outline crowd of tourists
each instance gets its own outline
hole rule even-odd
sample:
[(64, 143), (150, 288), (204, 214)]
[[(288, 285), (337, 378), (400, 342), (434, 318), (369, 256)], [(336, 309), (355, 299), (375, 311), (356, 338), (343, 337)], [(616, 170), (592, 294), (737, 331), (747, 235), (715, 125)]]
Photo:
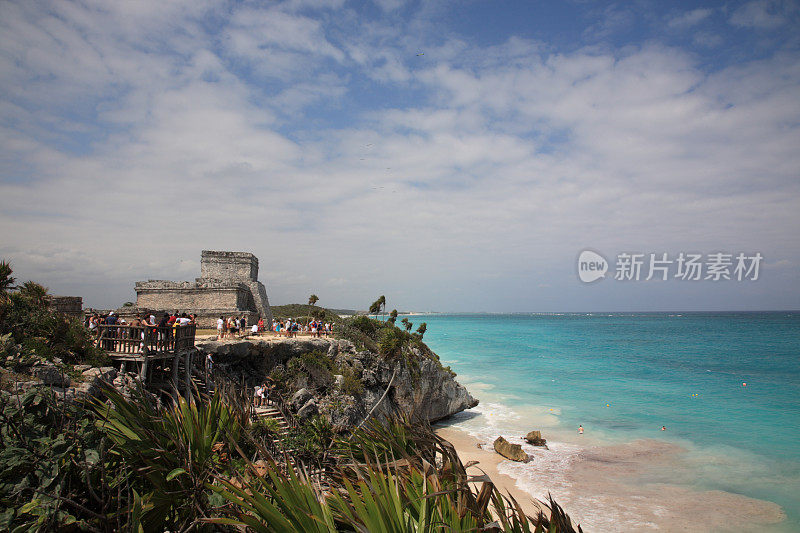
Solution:
[(323, 322), (315, 319), (306, 324), (293, 319), (275, 319), (271, 324), (267, 323), (261, 317), (256, 324), (248, 325), (246, 316), (236, 317), (228, 317), (220, 316), (217, 320), (217, 327), (218, 339), (232, 339), (249, 335), (256, 335), (267, 332), (271, 332), (280, 336), (295, 337), (300, 333), (307, 333), (314, 337), (330, 336), (333, 332), (334, 324), (329, 322)]
[(290, 318), (288, 319), (274, 320), (271, 330), (279, 335), (284, 335), (288, 337), (296, 337), (298, 333), (309, 333), (313, 337), (330, 336), (333, 332), (334, 324), (329, 322), (324, 323), (319, 320), (313, 320), (307, 324), (303, 324)]
[(179, 326), (184, 326), (192, 324), (196, 324), (196, 314), (179, 313), (177, 309), (173, 314), (165, 313), (158, 319), (154, 314), (141, 313), (137, 314), (132, 318), (129, 321), (112, 311), (106, 314), (102, 314), (95, 312), (85, 318), (85, 325), (93, 334), (97, 335), (100, 329), (99, 326), (115, 326), (173, 328)]
[(262, 383), (264, 384), (259, 384), (254, 387), (253, 402), (253, 407), (257, 407), (268, 406), (270, 399), (270, 394), (273, 390), (271, 383), (267, 382)]
[[(232, 316), (228, 317), (220, 316), (217, 320), (217, 324), (218, 339), (233, 339), (239, 336), (244, 336), (248, 334), (248, 326), (247, 317), (243, 315), (238, 317)], [(263, 330), (263, 319), (259, 319), (258, 323), (250, 325), (249, 333), (256, 334)]]

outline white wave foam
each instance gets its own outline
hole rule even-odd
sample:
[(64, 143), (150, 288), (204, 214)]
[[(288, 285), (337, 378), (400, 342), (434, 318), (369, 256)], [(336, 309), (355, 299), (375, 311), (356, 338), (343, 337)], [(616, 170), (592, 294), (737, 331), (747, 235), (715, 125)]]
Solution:
[(475, 437), (487, 448), (501, 434), (510, 442), (520, 445), (533, 459), (528, 463), (500, 462), (498, 471), (513, 478), (519, 488), (534, 497), (546, 501), (549, 493), (587, 530), (633, 531), (638, 530), (687, 530), (697, 525), (696, 517), (701, 516), (707, 531), (716, 531), (733, 523), (774, 524), (786, 517), (776, 504), (721, 491), (703, 491), (692, 488), (692, 461), (687, 462), (687, 450), (675, 444), (655, 439), (638, 440), (624, 444), (607, 445), (583, 435), (578, 442), (551, 440), (558, 432), (545, 432), (549, 449), (531, 446), (521, 438), (528, 430), (543, 427), (537, 421), (548, 420), (555, 427), (558, 423), (558, 413), (547, 408), (529, 406), (512, 409), (498, 401), (486, 401), (460, 419), (455, 416), (454, 425)]

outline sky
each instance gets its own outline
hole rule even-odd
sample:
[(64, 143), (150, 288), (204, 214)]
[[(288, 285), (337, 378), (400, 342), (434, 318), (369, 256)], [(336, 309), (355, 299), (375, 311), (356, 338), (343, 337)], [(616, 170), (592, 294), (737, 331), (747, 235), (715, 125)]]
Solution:
[[(139, 0), (135, 2), (25, 0), (0, 2), (0, 258), (11, 261), (18, 281), (37, 280), (55, 294), (83, 296), (85, 306), (110, 308), (135, 299), (134, 282), (148, 279), (191, 280), (199, 276), (200, 250), (250, 251), (260, 259), (260, 277), (273, 304), (303, 302), (314, 292), (322, 306), (363, 309), (383, 293), (391, 310), (516, 312), (800, 309), (800, 7), (796, 1), (667, 2), (511, 1), (300, 0), (245, 2)], [(650, 253), (675, 261), (681, 252), (700, 254), (707, 270), (711, 254), (731, 254), (730, 279), (681, 280), (674, 261), (666, 278), (645, 279)], [(587, 284), (579, 279), (577, 258), (584, 249), (596, 252), (607, 261), (607, 276)], [(615, 280), (621, 253), (645, 254), (641, 279)], [(737, 254), (762, 255), (757, 279), (736, 280), (733, 269)]]

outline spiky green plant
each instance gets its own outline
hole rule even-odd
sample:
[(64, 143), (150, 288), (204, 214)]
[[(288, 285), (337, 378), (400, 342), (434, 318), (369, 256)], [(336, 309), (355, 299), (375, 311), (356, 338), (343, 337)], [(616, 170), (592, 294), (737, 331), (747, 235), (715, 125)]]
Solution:
[(214, 506), (212, 494), (206, 486), (225, 461), (225, 445), (238, 439), (241, 427), (233, 410), (218, 393), (204, 401), (188, 402), (180, 398), (174, 407), (159, 407), (140, 390), (129, 400), (111, 388), (104, 391), (112, 405), (98, 405), (96, 409), (100, 419), (97, 424), (114, 443), (113, 452), (119, 454), (133, 470), (146, 479), (141, 496), (141, 525), (148, 531), (194, 527), (199, 519), (206, 517)]
[(466, 532), (485, 531), (574, 533), (571, 523), (556, 502), (550, 501), (551, 516), (548, 520), (541, 512), (537, 517), (527, 516), (512, 497), (502, 495), (487, 476), (469, 476), (451, 444), (437, 436), (425, 424), (414, 424), (406, 419), (389, 422), (384, 426), (374, 423), (355, 431), (351, 439), (340, 439), (337, 448), (340, 454), (340, 468), (327, 480), (339, 489), (328, 492), (327, 498), (317, 501), (322, 495), (306, 479), (291, 472), (284, 474), (274, 462), (262, 476), (252, 478), (240, 486), (224, 482), (215, 490), (233, 505), (228, 519), (213, 519), (215, 523), (246, 526), (255, 531), (354, 531), (366, 533), (377, 532)]
[(333, 532), (338, 530), (334, 522), (333, 511), (326, 501), (324, 495), (311, 484), (305, 476), (296, 474), (291, 468), (285, 473), (271, 458), (265, 475), (257, 475), (253, 468), (253, 476), (241, 487), (221, 477), (216, 485), (209, 484), (206, 486), (232, 504), (233, 508), (225, 509), (228, 517), (213, 517), (206, 521), (210, 523), (243, 526), (253, 531), (267, 533), (277, 532), (318, 533)]

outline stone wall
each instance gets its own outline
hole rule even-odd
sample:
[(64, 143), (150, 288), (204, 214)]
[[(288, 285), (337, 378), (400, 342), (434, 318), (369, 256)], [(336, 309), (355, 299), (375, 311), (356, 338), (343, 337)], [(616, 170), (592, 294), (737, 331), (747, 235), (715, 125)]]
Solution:
[(59, 296), (49, 295), (47, 297), (49, 309), (70, 316), (78, 317), (83, 315), (82, 302), (82, 297), (68, 296)]
[(239, 283), (216, 283), (212, 284), (183, 282), (172, 282), (151, 280), (147, 282), (136, 282), (137, 302), (137, 307), (155, 309), (177, 310), (194, 309), (224, 309), (228, 312), (239, 310), (248, 310), (242, 304), (247, 302), (249, 295), (249, 290), (246, 285)]
[(257, 281), (258, 277), (258, 260), (253, 254), (245, 252), (236, 252), (214, 251), (204, 250), (201, 254), (201, 278), (206, 279), (250, 281)]

